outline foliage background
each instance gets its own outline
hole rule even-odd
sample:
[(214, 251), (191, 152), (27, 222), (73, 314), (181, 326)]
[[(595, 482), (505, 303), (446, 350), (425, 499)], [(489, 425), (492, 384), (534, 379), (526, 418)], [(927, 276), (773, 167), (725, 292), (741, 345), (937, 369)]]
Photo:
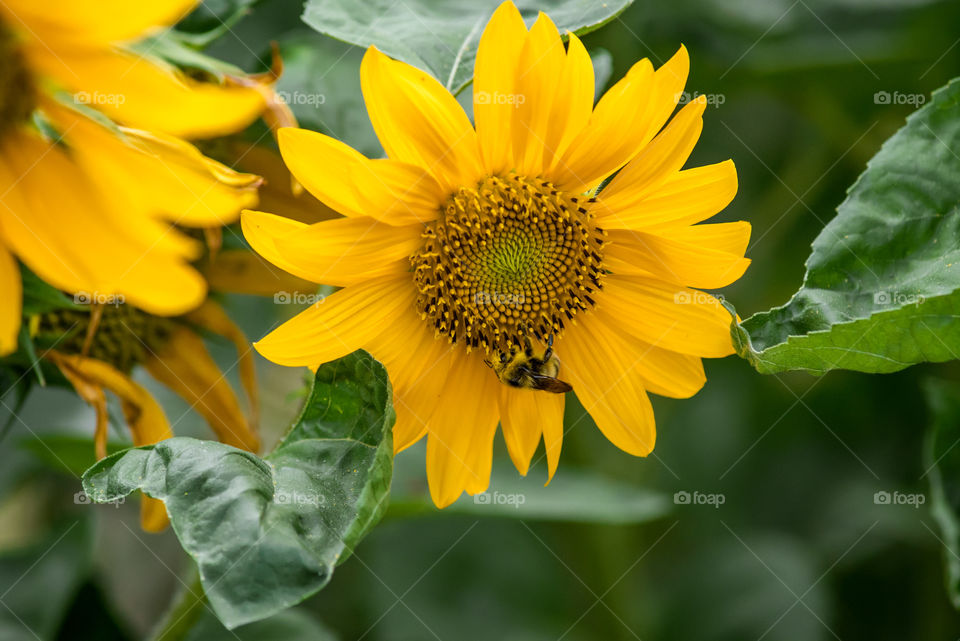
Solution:
[[(557, 482), (583, 473), (664, 495), (670, 510), (631, 511), (621, 524), (582, 522), (583, 503), (570, 495), (553, 520), (537, 519), (522, 506), (513, 513), (424, 509), (423, 448), (414, 448), (398, 457), (394, 509), (338, 571), (330, 586), (297, 609), (298, 615), (322, 621), (337, 638), (394, 641), (413, 639), (667, 639), (816, 641), (822, 639), (957, 639), (960, 622), (943, 589), (940, 534), (927, 508), (875, 504), (876, 491), (930, 494), (921, 453), (928, 417), (920, 385), (931, 374), (960, 382), (957, 363), (919, 366), (885, 377), (834, 371), (821, 379), (798, 373), (760, 377), (747, 363), (734, 357), (707, 363), (708, 385), (690, 402), (654, 398), (659, 434), (656, 456), (640, 461), (618, 451), (597, 432), (571, 395), (567, 410), (568, 431)], [(958, 74), (960, 7), (956, 2), (835, 0), (758, 1), (678, 0), (669, 3), (637, 2), (612, 23), (585, 38), (588, 48), (612, 53), (614, 80), (644, 55), (659, 65), (683, 42), (691, 52), (692, 70), (687, 90), (722, 97), (722, 104), (708, 109), (703, 136), (690, 164), (734, 158), (740, 177), (740, 194), (720, 218), (753, 223), (752, 268), (724, 293), (743, 316), (783, 303), (800, 285), (809, 245), (867, 162), (914, 108), (908, 104), (877, 104), (875, 93), (925, 96)], [(142, 637), (164, 609), (189, 564), (172, 533), (152, 537), (139, 531), (134, 501), (117, 508), (74, 504), (78, 471), (91, 461), (92, 413), (64, 390), (36, 390), (4, 439), (0, 496), (0, 639), (31, 639), (18, 618), (47, 639), (130, 639)], [(300, 21), (298, 0), (262, 1), (207, 51), (252, 72), (265, 67), (271, 40), (281, 43), (288, 69), (280, 90), (324, 94), (324, 104), (297, 106), (303, 125), (328, 132), (370, 154), (378, 151), (360, 101), (357, 51), (313, 32)], [(267, 443), (275, 439), (297, 411), (303, 375), (259, 360)], [(229, 310), (254, 339), (297, 310), (236, 295), (225, 300)], [(179, 435), (205, 435), (203, 426), (181, 401), (142, 377), (163, 403)], [(546, 476), (543, 460), (519, 486), (510, 470), (496, 476), (490, 488), (533, 493)], [(723, 506), (672, 504), (677, 491), (723, 494)], [(215, 23), (223, 3), (210, 2), (185, 25), (200, 31)], [(623, 505), (612, 497), (594, 494), (588, 499), (615, 514)], [(232, 362), (229, 346), (213, 344), (227, 366)], [(496, 457), (507, 461), (499, 439)], [(75, 434), (75, 443), (54, 435)]]

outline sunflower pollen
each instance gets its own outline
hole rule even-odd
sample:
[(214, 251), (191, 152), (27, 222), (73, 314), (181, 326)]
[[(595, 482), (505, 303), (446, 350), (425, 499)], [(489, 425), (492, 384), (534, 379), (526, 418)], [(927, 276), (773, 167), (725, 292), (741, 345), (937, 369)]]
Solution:
[(432, 323), (438, 336), (445, 336), (452, 342), (464, 341), (468, 349), (479, 348), (488, 353), (505, 353), (521, 348), (531, 336), (541, 340), (562, 334), (566, 322), (594, 304), (590, 294), (603, 285), (603, 232), (591, 222), (591, 214), (579, 204), (580, 197), (562, 192), (547, 180), (512, 175), (487, 177), (474, 188), (460, 188), (443, 206), (439, 219), (425, 226), (422, 246), (411, 258), (418, 293), (417, 307), (422, 318)]

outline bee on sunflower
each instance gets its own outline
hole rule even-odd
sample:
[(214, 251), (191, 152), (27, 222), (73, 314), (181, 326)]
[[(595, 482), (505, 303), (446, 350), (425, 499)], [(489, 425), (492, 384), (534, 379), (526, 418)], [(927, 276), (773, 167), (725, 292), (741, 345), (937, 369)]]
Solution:
[(200, 243), (173, 227), (213, 228), (236, 220), (242, 208), (256, 205), (258, 176), (237, 172), (205, 156), (184, 140), (215, 136), (243, 129), (268, 107), (264, 81), (200, 82), (148, 54), (139, 43), (181, 19), (197, 5), (199, 0), (159, 0), (145, 4), (122, 1), (62, 0), (40, 3), (29, 0), (11, 0), (0, 4), (0, 293), (7, 302), (0, 311), (0, 355), (15, 351), (21, 330), (21, 280), (18, 259), (45, 281), (64, 291), (91, 296), (120, 296), (151, 314), (179, 315), (199, 306), (207, 293), (204, 278), (187, 263), (203, 253)]
[(737, 177), (732, 161), (683, 170), (702, 129), (703, 97), (690, 101), (673, 116), (688, 75), (689, 61), (684, 47), (656, 71), (648, 59), (641, 60), (594, 105), (594, 73), (589, 55), (576, 35), (568, 32), (566, 48), (553, 22), (542, 12), (529, 30), (516, 7), (508, 0), (495, 11), (480, 39), (473, 80), (474, 126), (453, 97), (432, 76), (370, 48), (362, 61), (361, 82), (367, 109), (388, 158), (370, 160), (334, 138), (301, 129), (279, 130), (282, 158), (303, 187), (344, 217), (309, 225), (266, 213), (245, 211), (242, 218), (244, 234), (255, 250), (279, 267), (310, 281), (342, 287), (321, 305), (307, 309), (254, 344), (262, 355), (282, 365), (314, 367), (362, 347), (386, 364), (393, 384), (397, 418), (393, 436), (397, 453), (426, 436), (427, 473), (432, 500), (440, 507), (489, 487), (494, 434), (500, 424), (510, 456), (522, 475), (543, 438), (550, 480), (557, 469), (563, 436), (564, 393), (570, 387), (610, 442), (630, 454), (644, 456), (654, 449), (655, 425), (648, 392), (680, 399), (692, 396), (706, 383), (701, 358), (733, 354), (729, 314), (715, 297), (699, 290), (726, 286), (745, 273), (749, 223), (696, 224), (720, 212), (737, 193)]

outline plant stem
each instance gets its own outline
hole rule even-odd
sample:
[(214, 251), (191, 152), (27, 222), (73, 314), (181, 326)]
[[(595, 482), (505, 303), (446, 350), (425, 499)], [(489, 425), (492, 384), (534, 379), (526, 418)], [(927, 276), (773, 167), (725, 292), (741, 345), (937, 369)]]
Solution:
[(174, 600), (162, 619), (158, 622), (149, 638), (153, 641), (181, 641), (186, 638), (188, 633), (197, 622), (204, 611), (206, 599), (198, 571), (194, 568), (192, 580), (187, 583)]

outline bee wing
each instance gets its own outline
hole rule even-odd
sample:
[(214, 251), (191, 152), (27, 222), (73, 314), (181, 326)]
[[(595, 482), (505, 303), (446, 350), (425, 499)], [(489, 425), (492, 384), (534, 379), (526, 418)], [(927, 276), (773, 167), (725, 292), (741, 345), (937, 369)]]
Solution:
[(556, 378), (536, 373), (531, 372), (530, 375), (532, 383), (532, 387), (537, 390), (545, 391), (555, 393), (565, 393), (573, 390), (572, 386), (566, 382)]

